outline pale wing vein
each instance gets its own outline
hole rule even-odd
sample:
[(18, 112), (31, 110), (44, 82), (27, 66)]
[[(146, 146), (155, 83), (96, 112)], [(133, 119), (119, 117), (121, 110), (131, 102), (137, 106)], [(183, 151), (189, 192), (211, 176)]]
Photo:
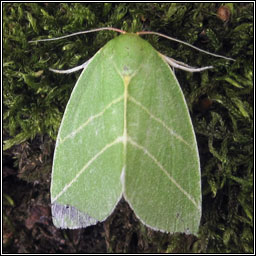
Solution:
[(180, 141), (186, 145), (192, 150), (194, 150), (194, 149), (183, 137), (179, 135), (164, 122), (160, 119), (154, 115), (144, 106), (134, 98), (133, 97), (129, 95), (128, 99), (138, 106), (139, 107), (145, 112), (153, 119), (159, 123), (166, 129), (167, 129), (170, 134)]
[(146, 154), (163, 172), (174, 185), (190, 200), (198, 210), (200, 210), (200, 206), (196, 203), (195, 199), (184, 189), (182, 187), (168, 172), (162, 165), (147, 149), (140, 145), (132, 139), (131, 140), (131, 136), (130, 138), (129, 136), (127, 141), (132, 145), (144, 152), (144, 154)]
[(121, 101), (124, 97), (123, 95), (114, 100), (106, 106), (103, 110), (98, 113), (94, 115), (89, 117), (86, 121), (75, 130), (73, 131), (68, 135), (62, 139), (60, 137), (60, 144), (64, 142), (68, 139), (73, 137), (89, 124), (91, 122), (95, 119), (103, 115), (106, 111), (107, 110), (115, 104)]
[(124, 139), (123, 136), (120, 136), (112, 142), (108, 144), (99, 151), (95, 156), (90, 159), (76, 175), (69, 183), (65, 185), (65, 186), (62, 190), (62, 191), (58, 193), (56, 197), (54, 198), (53, 199), (52, 203), (53, 203), (64, 193), (71, 187), (73, 183), (77, 181), (77, 180), (91, 164), (101, 155), (108, 149), (114, 145), (121, 142), (123, 143)]

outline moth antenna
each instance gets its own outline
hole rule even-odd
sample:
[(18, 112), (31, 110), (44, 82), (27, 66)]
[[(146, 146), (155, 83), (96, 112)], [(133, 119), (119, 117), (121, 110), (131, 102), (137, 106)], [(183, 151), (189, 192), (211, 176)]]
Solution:
[(193, 45), (178, 39), (156, 32), (146, 31), (140, 31), (142, 32), (138, 32), (135, 34), (140, 35), (151, 34), (163, 37), (169, 39), (167, 40), (171, 40), (185, 45), (195, 49), (199, 51), (212, 56), (221, 58), (229, 60), (235, 61), (235, 59), (231, 58), (216, 54), (206, 51), (197, 47)]
[(100, 31), (106, 30), (118, 32), (123, 34), (127, 32), (124, 31), (116, 28), (110, 27), (101, 27), (103, 28), (99, 28), (83, 31), (77, 32), (67, 35), (59, 37), (54, 38), (42, 39), (29, 41), (29, 43), (39, 42), (46, 41), (51, 41), (58, 40), (74, 36), (83, 34), (95, 32)]

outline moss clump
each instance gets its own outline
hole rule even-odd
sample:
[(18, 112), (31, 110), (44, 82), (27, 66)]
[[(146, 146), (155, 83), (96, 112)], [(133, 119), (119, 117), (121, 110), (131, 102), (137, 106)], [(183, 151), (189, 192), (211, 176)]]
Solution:
[[(6, 196), (19, 203), (18, 205), (6, 203), (4, 210), (5, 215), (4, 222), (5, 226), (6, 252), (28, 252), (103, 252), (106, 248), (110, 251), (159, 252), (253, 253), (253, 81), (253, 3), (227, 3), (224, 8), (230, 16), (219, 18), (217, 14), (221, 4), (216, 3), (52, 3), (3, 3), (3, 135), (5, 142), (4, 158), (6, 179), (4, 188)], [(128, 31), (150, 30), (170, 35), (193, 44), (206, 50), (234, 58), (236, 62), (230, 62), (199, 53), (182, 45), (154, 36), (147, 36), (146, 39), (159, 51), (169, 56), (195, 66), (213, 65), (214, 69), (196, 74), (192, 74), (181, 71), (176, 72), (189, 106), (198, 141), (202, 171), (203, 201), (203, 214), (198, 238), (178, 234), (173, 236), (160, 234), (146, 229), (125, 211), (112, 217), (121, 220), (123, 213), (125, 226), (130, 228), (126, 241), (118, 241), (122, 226), (115, 225), (111, 222), (102, 229), (102, 224), (87, 230), (98, 244), (88, 247), (91, 241), (86, 232), (57, 231), (50, 224), (45, 235), (31, 242), (33, 231), (29, 231), (22, 237), (15, 231), (20, 229), (26, 216), (25, 211), (30, 196), (16, 198), (17, 194), (10, 190), (14, 186), (8, 186), (8, 182), (13, 182), (10, 176), (22, 187), (21, 193), (25, 193), (24, 184), (36, 184), (42, 171), (42, 178), (48, 168), (60, 122), (68, 99), (79, 74), (57, 75), (48, 71), (49, 67), (60, 69), (70, 68), (80, 64), (95, 54), (98, 49), (118, 33), (106, 31), (41, 44), (29, 44), (28, 40), (59, 36), (75, 32), (105, 26), (112, 26)], [(49, 198), (49, 187), (47, 182), (38, 187), (33, 187), (38, 192), (30, 194), (36, 202), (41, 193), (46, 193), (44, 198)], [(24, 159), (24, 144), (35, 151), (29, 150)], [(42, 145), (48, 145), (48, 153), (43, 153)], [(18, 217), (14, 212), (25, 214)], [(46, 246), (48, 240), (51, 250)], [(21, 170), (29, 171), (20, 174)], [(31, 185), (26, 188), (31, 191)], [(19, 211), (12, 211), (16, 207)], [(35, 165), (30, 169), (31, 163)], [(106, 247), (101, 245), (106, 242)]]

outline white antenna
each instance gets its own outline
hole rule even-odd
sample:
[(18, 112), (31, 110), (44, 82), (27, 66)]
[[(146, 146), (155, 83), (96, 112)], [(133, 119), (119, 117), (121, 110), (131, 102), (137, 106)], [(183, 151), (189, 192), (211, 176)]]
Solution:
[(209, 52), (201, 49), (186, 42), (182, 41), (178, 39), (173, 38), (157, 32), (146, 31), (143, 31), (135, 33), (139, 35), (151, 34), (163, 37), (173, 41), (181, 43), (197, 50), (206, 54), (211, 55), (215, 57), (223, 58), (229, 60), (235, 61), (235, 59), (231, 58), (216, 54), (212, 53)]

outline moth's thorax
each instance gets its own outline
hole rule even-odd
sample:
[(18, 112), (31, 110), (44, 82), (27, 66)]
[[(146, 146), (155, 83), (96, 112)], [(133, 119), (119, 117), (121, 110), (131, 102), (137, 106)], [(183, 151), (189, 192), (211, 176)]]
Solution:
[(118, 70), (123, 76), (127, 75), (128, 76), (133, 76), (134, 73), (138, 71), (143, 64), (145, 64), (146, 60), (147, 60), (153, 56), (151, 55), (158, 54), (149, 43), (137, 35), (132, 33), (128, 33), (119, 36), (107, 43), (103, 49), (104, 56), (109, 56), (112, 60)]

